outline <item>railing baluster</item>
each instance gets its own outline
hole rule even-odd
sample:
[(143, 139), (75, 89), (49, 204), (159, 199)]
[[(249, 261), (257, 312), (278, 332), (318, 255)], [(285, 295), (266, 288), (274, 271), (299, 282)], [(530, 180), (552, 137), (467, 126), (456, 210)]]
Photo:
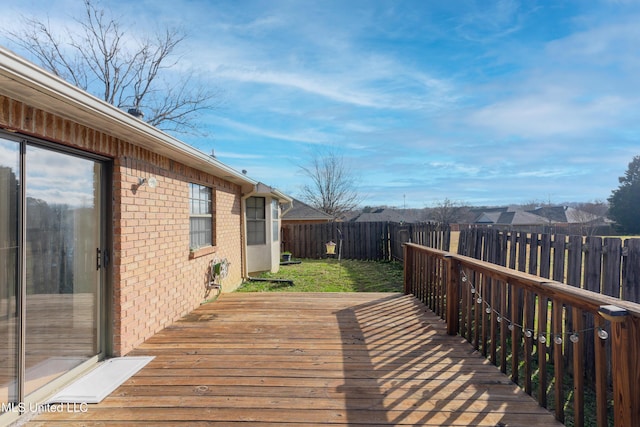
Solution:
[(511, 352), (512, 359), (511, 368), (512, 369), (511, 378), (513, 382), (518, 383), (519, 377), (519, 351), (521, 342), (522, 332), (520, 328), (515, 325), (522, 324), (520, 315), (521, 311), (519, 305), (521, 289), (520, 289), (510, 285), (510, 293), (512, 309), (511, 336), (512, 341)]
[(417, 269), (416, 295), (420, 301), (424, 302), (424, 288), (425, 284), (424, 265), (426, 261), (421, 257), (417, 257), (416, 261)]
[(433, 279), (431, 283), (430, 296), (430, 307), (432, 311), (438, 315), (440, 315), (437, 308), (437, 290), (440, 285), (441, 279), (439, 272), (439, 263), (437, 259), (430, 257), (431, 261), (429, 272)]
[(554, 402), (556, 419), (564, 423), (564, 392), (563, 388), (564, 368), (564, 362), (563, 347), (568, 346), (563, 338), (563, 313), (564, 311), (561, 303), (553, 301), (552, 324), (552, 329), (553, 333), (551, 338), (550, 345), (553, 346), (554, 368), (554, 379), (555, 383), (554, 392), (555, 401)]
[(466, 332), (465, 337), (470, 343), (472, 341), (473, 321), (473, 312), (472, 310), (475, 303), (474, 295), (471, 291), (471, 277), (467, 277), (466, 288), (465, 293), (466, 297), (465, 314)]
[(530, 291), (524, 290), (524, 297), (523, 316), (524, 334), (524, 389), (527, 394), (532, 395), (532, 361), (533, 339), (533, 334), (536, 330), (533, 326), (533, 319), (534, 301), (533, 296)]
[(440, 285), (441, 278), (440, 278), (438, 270), (439, 260), (433, 257), (429, 257), (431, 261), (430, 266), (428, 273), (433, 279), (431, 282), (430, 293), (430, 306), (431, 311), (439, 315), (437, 308), (437, 290)]
[[(548, 302), (547, 298), (541, 295), (538, 295), (538, 336), (537, 334), (538, 344), (537, 350), (538, 354), (538, 374), (539, 378), (538, 397), (538, 401), (540, 406), (547, 408), (547, 347), (546, 340), (548, 336), (547, 333), (547, 322)], [(546, 339), (542, 341), (541, 336)]]
[(608, 417), (607, 410), (607, 380), (606, 376), (607, 372), (607, 368), (605, 346), (605, 342), (599, 337), (598, 330), (604, 328), (605, 323), (603, 318), (599, 316), (595, 316), (594, 321), (596, 332), (594, 335), (595, 353), (595, 372), (596, 380), (595, 384), (596, 394), (596, 421), (598, 427), (605, 427), (608, 425), (607, 421)]
[[(502, 373), (505, 374), (507, 373), (507, 338), (508, 331), (506, 322), (502, 317), (499, 324), (500, 338), (500, 368)], [(502, 314), (507, 314), (508, 300), (508, 283), (501, 281), (500, 284), (501, 289), (500, 296), (500, 305), (499, 312)]]
[(446, 319), (445, 302), (445, 298), (447, 286), (447, 282), (448, 278), (447, 269), (444, 262), (438, 262), (439, 280), (438, 286), (436, 290), (436, 312), (442, 319)]
[[(573, 341), (570, 337), (570, 340), (573, 344), (573, 385), (574, 397), (573, 401), (574, 419), (574, 427), (584, 427), (584, 339), (578, 334), (574, 335), (572, 330)], [(582, 311), (572, 306), (572, 318), (574, 331), (582, 331), (584, 328), (584, 316)]]
[(472, 343), (476, 351), (480, 349), (480, 334), (482, 326), (481, 322), (482, 316), (481, 317), (482, 310), (479, 309), (480, 305), (477, 302), (479, 297), (480, 299), (483, 292), (481, 274), (474, 274), (474, 281), (476, 292), (472, 306), (474, 314), (473, 321), (474, 328), (473, 331), (473, 341)]
[(500, 307), (499, 300), (499, 283), (495, 280), (491, 280), (490, 283), (491, 290), (490, 297), (490, 307), (493, 309), (489, 315), (490, 327), (490, 359), (494, 365), (498, 365), (497, 355), (498, 335), (498, 323), (496, 320), (496, 312), (498, 307)]
[(482, 278), (482, 303), (477, 305), (480, 313), (481, 319), (481, 343), (482, 353), (484, 357), (487, 357), (489, 353), (488, 348), (488, 342), (490, 335), (489, 318), (489, 314), (485, 310), (485, 306), (489, 303), (491, 294), (491, 290), (490, 285), (491, 279), (483, 275)]

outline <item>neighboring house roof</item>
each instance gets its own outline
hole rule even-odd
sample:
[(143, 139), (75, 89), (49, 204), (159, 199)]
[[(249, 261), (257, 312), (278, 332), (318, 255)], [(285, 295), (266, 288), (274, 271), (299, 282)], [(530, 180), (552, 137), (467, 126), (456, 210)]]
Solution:
[(332, 216), (301, 201), (294, 198), (292, 200), (292, 208), (285, 213), (282, 217), (283, 220), (296, 220), (300, 221), (302, 220), (311, 221), (309, 220), (318, 221), (330, 221), (334, 218)]
[(468, 209), (470, 212), (480, 214), (484, 213), (488, 213), (512, 211), (516, 210), (517, 209), (512, 209), (509, 207), (488, 207), (490, 208), (484, 207), (472, 207)]
[(28, 100), (29, 105), (52, 113), (119, 139), (128, 141), (154, 152), (242, 186), (244, 191), (249, 191), (257, 182), (208, 155), (133, 116), (38, 67), (3, 47), (0, 47), (0, 81), (1, 93), (20, 101)]
[(484, 212), (479, 215), (474, 222), (476, 223), (483, 224), (496, 224), (500, 217), (500, 215), (504, 212), (500, 211), (492, 211), (490, 212)]
[(512, 208), (490, 209), (479, 214), (474, 223), (479, 224), (500, 224), (519, 225), (560, 224), (578, 224), (591, 223), (604, 220), (603, 218), (593, 214), (570, 207), (559, 206), (537, 208), (532, 210), (512, 210)]
[(428, 222), (428, 215), (426, 209), (401, 209), (379, 208), (369, 212), (363, 212), (348, 221), (355, 222), (382, 222), (413, 223)]
[(566, 211), (567, 207), (561, 206), (549, 206), (547, 207), (541, 207), (530, 211), (530, 212), (548, 219), (548, 221), (555, 223), (564, 223), (568, 222), (567, 220)]
[(528, 212), (522, 211), (512, 211), (510, 212), (505, 212), (501, 213), (496, 223), (497, 224), (522, 225), (532, 225), (547, 224), (550, 222), (548, 220), (542, 217)]
[(558, 206), (554, 207), (544, 207), (531, 211), (535, 213), (549, 219), (553, 222), (562, 223), (582, 223), (582, 224), (600, 220), (602, 217), (588, 212), (565, 206)]

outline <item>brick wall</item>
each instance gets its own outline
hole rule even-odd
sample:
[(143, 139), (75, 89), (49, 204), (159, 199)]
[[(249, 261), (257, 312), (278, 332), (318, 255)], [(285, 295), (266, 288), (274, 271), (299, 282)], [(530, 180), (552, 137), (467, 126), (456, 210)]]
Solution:
[[(208, 267), (214, 257), (230, 261), (229, 276), (223, 280), (223, 291), (234, 290), (242, 282), (241, 193), (239, 186), (172, 160), (134, 145), (40, 110), (34, 109), (0, 95), (0, 125), (5, 128), (110, 157), (113, 161), (113, 230), (112, 297), (113, 355), (124, 355), (153, 334), (192, 310), (209, 297), (205, 286), (208, 279)], [(216, 251), (192, 258), (189, 251), (189, 218), (188, 187), (189, 181), (213, 187), (216, 228)], [(139, 178), (148, 178), (154, 176), (159, 184), (154, 188), (138, 185)]]

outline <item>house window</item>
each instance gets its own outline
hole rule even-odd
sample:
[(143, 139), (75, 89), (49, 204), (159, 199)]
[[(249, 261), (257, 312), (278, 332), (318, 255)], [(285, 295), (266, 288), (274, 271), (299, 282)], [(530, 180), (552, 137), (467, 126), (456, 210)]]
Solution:
[(275, 242), (279, 241), (279, 205), (277, 200), (272, 200), (272, 229), (273, 241)]
[(247, 245), (259, 245), (266, 244), (266, 228), (265, 205), (265, 197), (249, 197), (246, 202), (247, 235)]
[(190, 216), (190, 249), (196, 249), (208, 246), (212, 246), (215, 244), (213, 235), (214, 223), (214, 218), (212, 206), (212, 189), (202, 185), (190, 183), (189, 188)]

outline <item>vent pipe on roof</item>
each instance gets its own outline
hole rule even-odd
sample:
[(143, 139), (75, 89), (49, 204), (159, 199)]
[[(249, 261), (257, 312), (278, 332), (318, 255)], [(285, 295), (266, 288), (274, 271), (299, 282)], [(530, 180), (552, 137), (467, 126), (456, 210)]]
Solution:
[(138, 107), (128, 108), (128, 113), (137, 118), (142, 119), (144, 116), (144, 114)]

